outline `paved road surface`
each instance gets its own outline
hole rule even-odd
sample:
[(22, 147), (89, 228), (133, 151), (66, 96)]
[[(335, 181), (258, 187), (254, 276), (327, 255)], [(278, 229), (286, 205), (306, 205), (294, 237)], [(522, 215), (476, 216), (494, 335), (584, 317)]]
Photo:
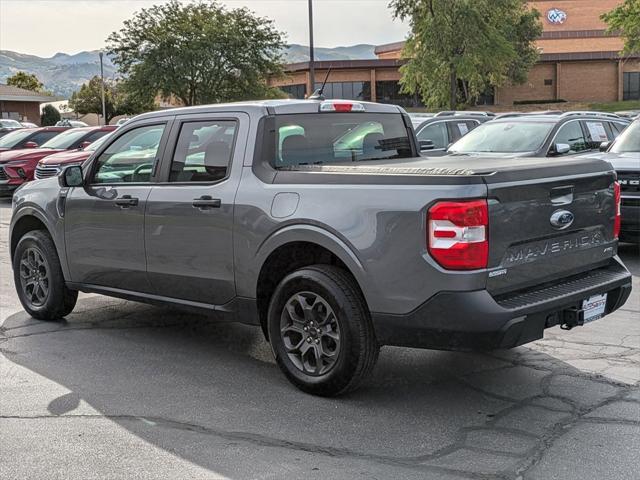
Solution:
[(20, 308), (13, 289), (7, 250), (8, 201), (0, 202), (0, 479), (344, 479), (511, 479), (568, 480), (639, 479), (640, 465), (640, 262), (636, 246), (622, 246), (621, 253), (634, 273), (635, 293), (622, 310), (604, 320), (567, 332), (552, 328), (544, 340), (517, 349), (480, 355), (392, 348), (383, 349), (373, 377), (356, 393), (341, 399), (321, 399), (302, 394), (289, 385), (272, 361), (270, 351), (257, 328), (211, 324), (201, 317), (95, 295), (82, 295), (75, 311), (64, 324), (42, 323), (29, 318)]

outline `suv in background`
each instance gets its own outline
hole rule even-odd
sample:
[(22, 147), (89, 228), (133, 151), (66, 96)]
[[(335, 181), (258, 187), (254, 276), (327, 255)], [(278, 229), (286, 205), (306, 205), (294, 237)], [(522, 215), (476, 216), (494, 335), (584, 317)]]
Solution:
[(466, 112), (444, 111), (436, 114), (409, 114), (420, 146), (420, 151), (428, 156), (440, 156), (445, 155), (448, 147), (467, 134), (467, 133), (495, 116), (492, 112)]
[(0, 137), (4, 136), (4, 135), (15, 130), (24, 128), (22, 124), (16, 120), (10, 119), (0, 119)]
[(50, 155), (40, 160), (36, 168), (34, 176), (37, 180), (58, 175), (64, 167), (72, 165), (82, 165), (91, 155), (99, 147), (108, 139), (111, 133), (100, 138), (84, 148), (76, 150), (66, 150), (62, 152)]
[(617, 172), (619, 182), (621, 186), (621, 214), (622, 214), (620, 239), (625, 242), (640, 243), (640, 118), (633, 123), (612, 143), (605, 143), (601, 146), (606, 152), (595, 155), (590, 153), (589, 158), (599, 158), (610, 162)]
[(34, 179), (34, 173), (38, 162), (47, 156), (67, 150), (75, 150), (84, 148), (118, 127), (112, 126), (72, 128), (56, 136), (38, 148), (32, 148), (0, 152), (0, 195), (11, 194), (16, 188), (24, 183)]
[(450, 147), (447, 152), (450, 156), (461, 155), (471, 155), (513, 158), (514, 157), (559, 157), (599, 151), (602, 142), (612, 141), (630, 124), (630, 120), (613, 114), (593, 112), (577, 112), (554, 112), (523, 114), (509, 114), (501, 115), (479, 127)]
[(68, 129), (67, 127), (41, 127), (39, 128), (27, 128), (17, 129), (5, 135), (0, 138), (0, 152), (12, 150), (32, 148), (36, 148)]

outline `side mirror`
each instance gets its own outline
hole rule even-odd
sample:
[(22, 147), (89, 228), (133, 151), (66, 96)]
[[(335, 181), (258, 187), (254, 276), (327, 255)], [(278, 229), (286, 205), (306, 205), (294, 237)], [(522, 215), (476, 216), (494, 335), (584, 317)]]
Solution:
[(566, 144), (559, 143), (554, 145), (554, 153), (560, 155), (566, 154), (570, 152), (572, 150), (571, 149), (570, 145)]
[(64, 188), (73, 187), (78, 187), (82, 186), (84, 182), (82, 168), (80, 165), (72, 165), (63, 169), (61, 173), (58, 177), (59, 185)]
[(24, 143), (24, 148), (37, 148), (40, 146), (35, 142), (31, 141), (27, 141), (29, 142)]
[(612, 143), (611, 141), (605, 141), (607, 142), (602, 142), (599, 147), (600, 152), (607, 152)]
[(91, 145), (92, 142), (88, 141), (85, 141), (81, 143), (79, 147), (80, 149), (84, 149), (90, 145)]
[(423, 140), (419, 141), (420, 151), (425, 151), (432, 150), (436, 147), (435, 146), (434, 142), (431, 140)]

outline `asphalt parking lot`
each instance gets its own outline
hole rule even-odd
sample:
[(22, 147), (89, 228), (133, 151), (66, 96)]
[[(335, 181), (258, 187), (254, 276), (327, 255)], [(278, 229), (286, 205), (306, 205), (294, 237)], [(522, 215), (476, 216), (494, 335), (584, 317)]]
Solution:
[(0, 479), (154, 479), (158, 478), (229, 479), (532, 479), (638, 479), (640, 468), (640, 259), (637, 246), (621, 245), (621, 255), (634, 274), (634, 293), (623, 309), (603, 320), (568, 332), (551, 328), (544, 340), (509, 351), (472, 354), (384, 348), (373, 376), (355, 394), (339, 399), (314, 398), (293, 389), (276, 367), (258, 328), (208, 322), (205, 318), (161, 308), (93, 295), (82, 295), (74, 312), (64, 323), (35, 322), (22, 311), (14, 291), (7, 245), (10, 201), (0, 199)]

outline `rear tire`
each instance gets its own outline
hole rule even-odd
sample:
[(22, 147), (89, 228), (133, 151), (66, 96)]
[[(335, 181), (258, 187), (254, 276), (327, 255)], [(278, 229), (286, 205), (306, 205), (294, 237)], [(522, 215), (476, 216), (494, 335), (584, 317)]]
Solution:
[(27, 232), (19, 241), (13, 257), (14, 280), (19, 299), (26, 312), (36, 319), (50, 321), (60, 320), (72, 312), (77, 300), (78, 292), (67, 288), (65, 282), (56, 248), (51, 238), (46, 232), (39, 230)]
[(328, 265), (315, 265), (300, 269), (286, 276), (277, 287), (271, 299), (268, 314), (269, 337), (278, 365), (290, 382), (304, 392), (322, 396), (335, 396), (354, 390), (371, 371), (377, 361), (379, 346), (376, 341), (368, 310), (360, 292), (351, 276), (342, 269)]

